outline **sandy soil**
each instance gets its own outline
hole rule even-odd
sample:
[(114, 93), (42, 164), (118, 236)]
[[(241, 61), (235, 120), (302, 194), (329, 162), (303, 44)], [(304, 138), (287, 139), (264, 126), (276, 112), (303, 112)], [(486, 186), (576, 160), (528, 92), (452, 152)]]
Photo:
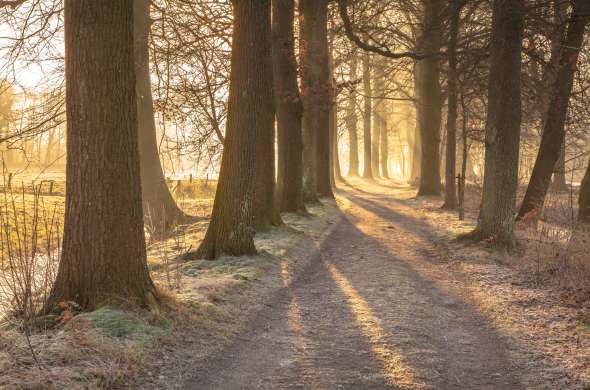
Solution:
[[(408, 202), (412, 192), (407, 187), (384, 184), (379, 186), (354, 183), (338, 194), (350, 203), (343, 218), (319, 248), (305, 269), (293, 273), (289, 268), (289, 259), (284, 259), (282, 267), (283, 289), (258, 313), (246, 331), (226, 348), (204, 362), (193, 367), (184, 384), (187, 389), (486, 389), (561, 388), (555, 381), (531, 385), (526, 356), (498, 326), (477, 301), (469, 286), (473, 283), (449, 261), (449, 253), (436, 229)], [(560, 366), (544, 362), (542, 369), (560, 371)]]

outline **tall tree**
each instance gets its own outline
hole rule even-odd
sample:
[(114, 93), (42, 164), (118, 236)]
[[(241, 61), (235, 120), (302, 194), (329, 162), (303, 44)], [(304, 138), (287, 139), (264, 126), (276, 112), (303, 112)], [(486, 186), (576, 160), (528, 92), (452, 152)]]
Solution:
[(389, 179), (389, 143), (388, 124), (385, 113), (383, 113), (383, 116), (379, 118), (381, 122), (380, 152), (381, 176), (385, 179)]
[(316, 64), (317, 69), (316, 104), (316, 113), (317, 117), (316, 122), (316, 177), (317, 192), (320, 197), (334, 197), (330, 180), (331, 170), (332, 143), (330, 141), (330, 114), (333, 107), (333, 94), (332, 81), (330, 69), (330, 57), (328, 39), (328, 0), (314, 0), (317, 17), (315, 27), (315, 37), (314, 42), (317, 46), (313, 51), (317, 56)]
[(349, 79), (351, 82), (347, 103), (346, 112), (346, 123), (349, 139), (349, 166), (348, 177), (355, 177), (359, 176), (359, 166), (358, 143), (358, 131), (357, 102), (357, 87), (355, 81), (357, 76), (358, 58), (356, 51), (354, 51), (351, 55), (349, 62)]
[(372, 99), (371, 70), (371, 61), (369, 53), (365, 52), (364, 51), (362, 61), (364, 105), (363, 118), (363, 136), (364, 146), (363, 169), (363, 177), (369, 179), (373, 179), (372, 164), (372, 137), (371, 133)]
[(265, 23), (264, 37), (260, 37), (268, 51), (259, 61), (260, 71), (269, 76), (259, 81), (269, 93), (258, 95), (259, 102), (262, 106), (259, 112), (259, 130), (256, 142), (255, 185), (255, 191), (253, 207), (254, 227), (261, 232), (267, 230), (273, 225), (278, 225), (282, 223), (278, 210), (275, 206), (275, 109), (273, 77), (272, 38), (272, 22)]
[(299, 0), (299, 21), (300, 35), (299, 44), (301, 83), (301, 96), (303, 103), (303, 116), (302, 120), (303, 138), (303, 186), (304, 200), (308, 202), (319, 202), (317, 191), (317, 179), (316, 174), (317, 158), (316, 151), (318, 120), (318, 98), (317, 87), (319, 83), (316, 32), (319, 17), (318, 2), (311, 0)]
[(297, 76), (297, 63), (295, 55), (294, 28), (294, 0), (274, 0), (272, 4), (273, 52), (273, 73), (275, 94), (278, 140), (277, 206), (281, 212), (305, 212), (303, 198), (303, 179), (302, 152), (303, 148), (302, 133), (302, 104), (299, 91)]
[(141, 305), (155, 303), (156, 292), (147, 268), (142, 210), (138, 140), (138, 127), (133, 27), (133, 0), (65, 0), (65, 42), (67, 149), (66, 202), (62, 255), (56, 279), (46, 306), (48, 312), (60, 301), (75, 301), (87, 310), (119, 300), (132, 301)]
[(421, 155), (420, 183), (418, 193), (420, 195), (439, 195), (441, 186), (440, 179), (440, 131), (442, 110), (441, 89), (439, 78), (440, 59), (438, 55), (432, 55), (439, 52), (441, 48), (443, 19), (442, 14), (442, 0), (423, 0), (424, 12), (423, 30), (418, 40), (418, 50), (428, 55), (416, 64), (416, 73), (418, 116), (418, 122), (420, 131)]
[(151, 0), (134, 0), (134, 22), (136, 89), (138, 105), (139, 145), (143, 209), (146, 222), (159, 231), (166, 231), (175, 224), (187, 219), (184, 213), (180, 210), (171, 194), (166, 182), (159, 155), (150, 78), (149, 59), (149, 36), (151, 24), (150, 13)]
[(491, 42), (490, 47), (490, 73), (488, 83), (488, 108), (485, 135), (485, 168), (482, 203), (477, 227), (471, 236), (478, 239), (492, 238), (498, 245), (510, 246), (514, 245), (514, 216), (518, 176), (518, 168), (521, 116), (521, 58), (524, 18), (524, 7), (523, 0), (494, 0)]
[(447, 138), (446, 145), (445, 176), (445, 198), (443, 208), (450, 209), (455, 209), (457, 206), (457, 193), (455, 181), (456, 171), (456, 152), (458, 105), (457, 70), (457, 43), (461, 10), (465, 0), (451, 0), (451, 18), (449, 32), (448, 57), (447, 87), (448, 91), (448, 101), (446, 131)]
[(574, 0), (573, 5), (573, 11), (568, 23), (566, 36), (561, 49), (561, 54), (556, 77), (552, 89), (540, 145), (527, 190), (518, 214), (518, 220), (531, 213), (538, 214), (542, 207), (551, 182), (551, 178), (556, 164), (562, 153), (562, 149), (565, 139), (565, 125), (569, 101), (573, 87), (574, 79), (579, 55), (584, 39), (585, 30), (590, 20), (590, 2), (582, 0)]
[(372, 134), (371, 168), (374, 176), (379, 178), (380, 174), (380, 148), (382, 128), (382, 123), (383, 106), (384, 102), (382, 98), (385, 92), (384, 85), (385, 84), (384, 75), (383, 58), (379, 58), (378, 60), (374, 61), (374, 65), (372, 74), (373, 78), (374, 92), (372, 119), (373, 119)]
[(213, 207), (211, 221), (204, 239), (196, 253), (188, 255), (210, 259), (215, 259), (223, 253), (236, 256), (257, 253), (253, 241), (253, 200), (255, 193), (256, 143), (262, 133), (269, 131), (265, 128), (273, 123), (273, 116), (268, 114), (273, 102), (272, 85), (269, 84), (271, 49), (268, 31), (270, 27), (270, 0), (233, 0), (233, 26), (231, 68), (227, 125), (219, 179)]

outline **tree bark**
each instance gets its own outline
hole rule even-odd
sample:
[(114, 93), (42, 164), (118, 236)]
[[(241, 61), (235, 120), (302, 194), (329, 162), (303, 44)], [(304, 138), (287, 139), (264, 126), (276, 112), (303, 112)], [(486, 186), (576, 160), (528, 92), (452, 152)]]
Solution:
[(552, 90), (551, 102), (549, 106), (539, 149), (527, 190), (518, 214), (517, 219), (521, 219), (527, 215), (538, 214), (542, 207), (549, 187), (551, 183), (551, 177), (557, 162), (561, 155), (565, 137), (565, 124), (570, 96), (572, 91), (579, 53), (583, 43), (585, 29), (590, 19), (590, 3), (583, 0), (576, 0), (574, 4), (574, 8), (568, 26), (565, 40), (562, 48), (558, 71)]
[(564, 136), (564, 140), (562, 143), (561, 149), (560, 156), (555, 166), (553, 174), (552, 184), (554, 191), (567, 191), (569, 188), (567, 184), (566, 177), (566, 162), (565, 164), (566, 156), (566, 136)]
[(583, 179), (581, 184), (578, 204), (579, 206), (577, 224), (585, 224), (586, 226), (590, 226), (590, 163), (589, 163)]
[(159, 155), (150, 78), (149, 61), (149, 36), (151, 23), (150, 14), (150, 0), (134, 0), (134, 42), (138, 123), (139, 144), (143, 211), (146, 224), (157, 232), (165, 232), (178, 223), (186, 220), (187, 216), (180, 210), (171, 194), (166, 182)]
[(421, 161), (421, 146), (419, 124), (419, 116), (420, 118), (418, 105), (416, 102), (416, 124), (413, 130), (408, 128), (408, 135), (410, 140), (412, 141), (410, 146), (411, 156), (411, 170), (409, 182), (413, 185), (417, 185), (420, 181)]
[(448, 101), (446, 130), (447, 135), (446, 148), (445, 175), (445, 198), (443, 208), (448, 209), (455, 209), (457, 206), (457, 192), (455, 179), (456, 173), (456, 151), (458, 104), (457, 96), (458, 92), (457, 83), (457, 59), (456, 52), (460, 18), (463, 0), (453, 0), (451, 5), (452, 9), (450, 29), (449, 33), (450, 37), (448, 47), (448, 62), (449, 68), (447, 77), (448, 91)]
[(317, 124), (316, 133), (316, 166), (317, 192), (319, 197), (333, 198), (334, 197), (330, 180), (331, 172), (331, 155), (332, 144), (330, 141), (330, 115), (333, 105), (333, 99), (332, 82), (330, 70), (330, 57), (328, 39), (328, 0), (314, 0), (317, 16), (314, 41), (317, 45), (317, 49), (313, 51), (317, 53), (317, 60), (316, 64), (317, 68), (318, 82), (316, 89), (317, 98), (316, 105)]
[[(351, 85), (348, 99), (346, 115), (346, 123), (349, 139), (349, 166), (348, 177), (359, 177), (359, 165), (358, 142), (358, 120), (356, 103), (357, 105), (357, 89), (356, 85)], [(356, 52), (351, 55), (350, 64), (349, 62), (350, 72), (349, 79), (352, 81), (356, 79), (357, 75), (358, 61), (358, 56)]]
[(385, 179), (390, 179), (389, 172), (389, 165), (388, 167), (389, 159), (389, 155), (388, 126), (386, 118), (380, 118), (381, 123), (380, 154), (381, 176)]
[(141, 196), (136, 87), (136, 78), (134, 65), (133, 0), (65, 0), (65, 57), (66, 79), (67, 153), (66, 199), (62, 254), (56, 279), (44, 311), (50, 311), (61, 301), (74, 301), (91, 311), (100, 305), (125, 301), (145, 306), (155, 303), (156, 292), (147, 268)]
[(272, 4), (273, 50), (273, 70), (278, 138), (277, 208), (283, 212), (306, 212), (303, 200), (303, 166), (302, 155), (303, 151), (302, 128), (302, 119), (303, 109), (299, 91), (297, 76), (297, 63), (295, 54), (294, 27), (294, 0), (274, 0)]
[(367, 179), (373, 179), (372, 164), (372, 142), (371, 127), (372, 105), (371, 66), (369, 54), (365, 52), (362, 60), (363, 64), (363, 85), (364, 101), (363, 124), (364, 158), (363, 156), (363, 177)]
[(488, 107), (485, 138), (485, 170), (482, 203), (478, 225), (472, 236), (479, 239), (492, 239), (500, 246), (512, 246), (515, 240), (514, 231), (514, 214), (518, 177), (518, 164), (520, 137), (521, 111), (520, 85), (521, 81), (521, 58), (524, 17), (524, 7), (523, 0), (494, 0), (490, 59), (491, 60), (488, 87)]
[(231, 67), (227, 125), (219, 179), (213, 207), (211, 221), (204, 239), (195, 255), (202, 258), (213, 259), (223, 254), (236, 256), (256, 254), (256, 250), (253, 241), (253, 199), (255, 195), (256, 161), (256, 143), (274, 122), (271, 108), (273, 103), (271, 72), (271, 45), (268, 32), (270, 27), (270, 0), (233, 0), (234, 20), (233, 29)]
[[(416, 66), (417, 72), (416, 76), (418, 89), (418, 108), (421, 148), (421, 171), (418, 195), (439, 195), (441, 187), (440, 172), (440, 133), (442, 109), (441, 94), (441, 88), (439, 80), (439, 56), (430, 56), (418, 62)], [(442, 0), (424, 0), (424, 29), (419, 39), (419, 49), (425, 53), (437, 53), (441, 50), (442, 30), (441, 14), (442, 10)]]
[(257, 231), (265, 231), (282, 223), (279, 213), (275, 205), (275, 106), (273, 72), (272, 39), (272, 23), (270, 19), (264, 22), (264, 35), (259, 38), (268, 52), (264, 53), (259, 60), (260, 72), (268, 76), (259, 82), (264, 84), (265, 94), (261, 94), (259, 98), (262, 105), (259, 110), (259, 129), (256, 141), (255, 192), (253, 203), (254, 226)]
[(317, 88), (319, 84), (317, 45), (316, 31), (319, 17), (318, 3), (312, 0), (300, 0), (299, 5), (299, 15), (300, 37), (299, 43), (301, 84), (301, 96), (303, 103), (303, 117), (302, 121), (303, 135), (303, 185), (304, 201), (309, 202), (318, 202), (317, 183), (317, 159), (316, 150), (318, 122), (318, 93)]

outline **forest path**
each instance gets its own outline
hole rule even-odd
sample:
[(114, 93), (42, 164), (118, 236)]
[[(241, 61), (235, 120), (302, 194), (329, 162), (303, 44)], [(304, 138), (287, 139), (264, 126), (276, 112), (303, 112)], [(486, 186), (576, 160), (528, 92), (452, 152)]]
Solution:
[(284, 292), (258, 316), (250, 330), (215, 359), (196, 369), (191, 380), (184, 386), (188, 389), (312, 389), (521, 389), (518, 377), (518, 368), (512, 365), (503, 342), (483, 315), (458, 293), (462, 282), (444, 267), (435, 235), (412, 208), (398, 198), (408, 195), (408, 190), (390, 183), (380, 185), (346, 185), (339, 195), (351, 203), (343, 218), (320, 248), (318, 256), (297, 280), (292, 280), (287, 264), (283, 264)]

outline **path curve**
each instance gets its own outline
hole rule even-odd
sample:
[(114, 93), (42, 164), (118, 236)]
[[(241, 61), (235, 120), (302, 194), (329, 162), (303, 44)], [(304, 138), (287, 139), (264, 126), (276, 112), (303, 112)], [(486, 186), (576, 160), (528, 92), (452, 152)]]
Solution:
[(184, 387), (188, 389), (242, 390), (247, 389), (307, 389), (314, 390), (349, 389), (361, 390), (384, 389), (520, 389), (518, 370), (510, 361), (503, 340), (481, 314), (461, 297), (444, 286), (463, 283), (439, 269), (440, 256), (434, 235), (412, 208), (395, 199), (395, 187), (387, 194), (349, 187), (341, 195), (351, 204), (342, 220), (325, 242), (317, 259), (294, 281), (286, 261), (281, 265), (285, 288), (268, 308), (259, 314), (248, 332), (216, 358), (197, 368)]

